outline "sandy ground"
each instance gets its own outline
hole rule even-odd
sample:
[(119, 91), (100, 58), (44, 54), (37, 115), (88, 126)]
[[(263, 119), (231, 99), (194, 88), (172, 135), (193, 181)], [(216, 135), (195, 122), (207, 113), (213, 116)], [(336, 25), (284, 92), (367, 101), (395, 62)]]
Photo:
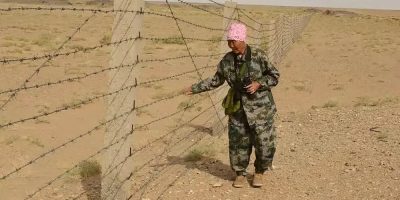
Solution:
[[(284, 60), (278, 67), (282, 75), (279, 86), (273, 90), (279, 111), (276, 121), (279, 137), (274, 170), (267, 173), (264, 187), (260, 189), (248, 187), (241, 189), (232, 188), (231, 181), (234, 177), (229, 167), (226, 131), (210, 130), (219, 123), (206, 95), (181, 96), (138, 111), (136, 124), (140, 125), (177, 110), (197, 100), (203, 100), (182, 114), (145, 127), (134, 134), (135, 147), (139, 148), (165, 134), (171, 134), (166, 138), (141, 151), (133, 157), (137, 170), (132, 180), (134, 199), (357, 199), (400, 199), (399, 177), (400, 161), (399, 155), (400, 105), (400, 39), (397, 35), (400, 31), (399, 12), (350, 10), (354, 13), (326, 15), (318, 13), (313, 16), (301, 39), (294, 44)], [(106, 111), (104, 98), (88, 105), (0, 129), (0, 175), (4, 175), (39, 155), (92, 128), (104, 120)], [(17, 11), (0, 13), (0, 58), (11, 58), (40, 55), (58, 47), (91, 13)], [(5, 179), (0, 181), (0, 199), (21, 199), (102, 147), (104, 127), (93, 133), (54, 152)], [(103, 73), (98, 75), (75, 82), (21, 92), (0, 114), (1, 124), (49, 111), (107, 91), (107, 77), (112, 74)], [(29, 84), (33, 85), (84, 74), (108, 67), (110, 47), (99, 50), (56, 59), (50, 62)], [(113, 15), (96, 14), (62, 50), (71, 50), (97, 45), (110, 39)], [(137, 104), (141, 105), (175, 93), (199, 79), (195, 72), (186, 76), (137, 88), (138, 95)], [(83, 191), (78, 170), (74, 169), (37, 194), (33, 199), (71, 199)], [(138, 81), (152, 80), (195, 69), (189, 58), (155, 63), (143, 63)], [(17, 87), (44, 61), (36, 61), (0, 66), (0, 91)], [(173, 37), (179, 35), (173, 20), (152, 16), (145, 16), (143, 35), (150, 37)], [(147, 42), (142, 55), (142, 59), (162, 58), (187, 55), (184, 44), (173, 43)], [(222, 19), (208, 14), (181, 6), (173, 8), (177, 15), (208, 26), (221, 27)], [(281, 13), (302, 13), (301, 9), (261, 7), (245, 7), (251, 14), (264, 22)], [(210, 54), (219, 53), (219, 44), (197, 41), (188, 43), (193, 54)], [(209, 31), (182, 24), (184, 35), (205, 38), (219, 38), (223, 33)], [(194, 59), (197, 66), (215, 65), (220, 57)], [(188, 125), (173, 134), (169, 132), (201, 112), (206, 112)], [(148, 5), (147, 9), (168, 14), (167, 7), (159, 5)], [(202, 155), (200, 160), (189, 162), (187, 155), (194, 155), (193, 149)], [(201, 71), (205, 77), (213, 74), (213, 67)], [(5, 102), (8, 96), (2, 93), (0, 102)], [(3, 3), (0, 7), (7, 7), (15, 4)], [(222, 12), (216, 6), (213, 11)], [(101, 160), (101, 154), (94, 159)]]

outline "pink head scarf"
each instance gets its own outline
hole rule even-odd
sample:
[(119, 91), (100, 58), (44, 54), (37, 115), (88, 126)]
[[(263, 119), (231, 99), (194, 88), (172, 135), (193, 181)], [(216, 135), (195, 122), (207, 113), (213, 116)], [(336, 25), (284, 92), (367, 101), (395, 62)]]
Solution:
[(245, 41), (246, 41), (246, 31), (247, 33), (246, 26), (244, 24), (235, 22), (231, 24), (228, 30), (227, 36), (227, 40)]

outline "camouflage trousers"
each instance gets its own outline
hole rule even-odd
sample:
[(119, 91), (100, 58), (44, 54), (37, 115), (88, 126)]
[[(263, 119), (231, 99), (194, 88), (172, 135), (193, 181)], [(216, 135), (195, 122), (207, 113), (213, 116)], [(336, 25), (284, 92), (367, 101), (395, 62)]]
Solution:
[(238, 174), (246, 174), (246, 170), (249, 164), (252, 149), (254, 146), (256, 159), (254, 165), (256, 173), (262, 173), (272, 166), (272, 163), (276, 149), (276, 133), (274, 125), (274, 118), (270, 118), (266, 124), (254, 125), (250, 126), (243, 110), (241, 110), (236, 113), (229, 116), (228, 132), (229, 140), (229, 155), (231, 168)]

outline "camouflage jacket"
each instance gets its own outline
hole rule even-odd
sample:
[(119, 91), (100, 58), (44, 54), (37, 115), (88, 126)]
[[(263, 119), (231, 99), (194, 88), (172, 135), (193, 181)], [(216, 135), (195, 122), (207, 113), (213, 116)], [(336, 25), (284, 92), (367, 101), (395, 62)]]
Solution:
[[(241, 102), (249, 124), (251, 125), (258, 124), (264, 124), (271, 120), (276, 112), (276, 106), (271, 91), (271, 87), (278, 85), (278, 79), (280, 75), (278, 71), (268, 60), (263, 50), (247, 46), (245, 54), (241, 59), (247, 63), (250, 78), (252, 81), (256, 81), (262, 85), (255, 93), (251, 95), (243, 93), (240, 93)], [(215, 89), (220, 86), (226, 81), (231, 88), (235, 88), (238, 67), (235, 67), (234, 63), (235, 59), (235, 54), (232, 52), (228, 52), (219, 63), (217, 67), (217, 71), (214, 76), (192, 85), (192, 91), (194, 94)], [(236, 120), (240, 120), (242, 119), (237, 119), (233, 116), (230, 116), (230, 122), (235, 123)]]

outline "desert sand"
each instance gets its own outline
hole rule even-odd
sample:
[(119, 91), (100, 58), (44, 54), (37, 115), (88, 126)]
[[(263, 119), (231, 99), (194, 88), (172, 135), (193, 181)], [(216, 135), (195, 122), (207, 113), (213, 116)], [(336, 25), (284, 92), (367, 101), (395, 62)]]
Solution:
[[(133, 176), (132, 182), (133, 199), (358, 199), (400, 199), (400, 33), (400, 11), (347, 10), (327, 12), (312, 9), (262, 6), (240, 6), (251, 15), (265, 23), (279, 15), (314, 14), (300, 39), (294, 43), (281, 63), (277, 66), (281, 74), (280, 84), (273, 90), (278, 109), (276, 124), (279, 137), (274, 169), (266, 173), (265, 185), (260, 189), (249, 187), (237, 189), (230, 186), (234, 176), (229, 166), (226, 130), (211, 130), (219, 123), (206, 95), (180, 96), (137, 111), (134, 124), (140, 125), (199, 101), (182, 114), (144, 127), (134, 133), (134, 146), (139, 148), (167, 133), (199, 113), (204, 112), (202, 116), (173, 134), (135, 154), (132, 159), (140, 170)], [(0, 176), (4, 175), (41, 154), (89, 130), (106, 119), (106, 99), (100, 99), (90, 104), (9, 126), (0, 129)], [(0, 59), (28, 57), (52, 52), (86, 19), (92, 15), (88, 12), (22, 11), (0, 12)], [(22, 199), (103, 147), (104, 126), (93, 133), (67, 145), (0, 181), (0, 200)], [(101, 73), (75, 82), (71, 82), (20, 92), (0, 113), (0, 123), (4, 124), (76, 103), (83, 99), (107, 92), (108, 73)], [(111, 47), (69, 56), (61, 56), (49, 62), (28, 85), (34, 85), (82, 75), (109, 67)], [(76, 50), (109, 42), (112, 34), (113, 15), (98, 13), (91, 18), (62, 50)], [(137, 104), (141, 105), (175, 93), (199, 80), (195, 72), (169, 80), (145, 85), (137, 89)], [(72, 199), (85, 190), (77, 168), (68, 172), (33, 197), (33, 199)], [(195, 69), (190, 58), (139, 64), (140, 70), (139, 82), (157, 79)], [(29, 62), (0, 64), (0, 91), (16, 88), (41, 64), (42, 60)], [(188, 55), (181, 41), (168, 40), (164, 42), (146, 42), (141, 56), (143, 60)], [(177, 37), (179, 33), (172, 19), (154, 16), (144, 16), (143, 35), (150, 37)], [(173, 8), (178, 16), (200, 24), (221, 28), (222, 18), (177, 3)], [(219, 54), (219, 43), (213, 42), (191, 41), (188, 45), (194, 55)], [(211, 31), (182, 24), (184, 36), (219, 39), (223, 33), (219, 31)], [(76, 0), (68, 2), (61, 0), (57, 3), (39, 5), (44, 6), (70, 6), (108, 9), (112, 4), (99, 5)], [(198, 67), (217, 64), (221, 56), (194, 59)], [(170, 12), (165, 4), (146, 4), (146, 10), (164, 13)], [(26, 1), (20, 4), (3, 1), (0, 8), (16, 6), (37, 6), (39, 2)], [(213, 75), (215, 68), (201, 69), (204, 78)], [(0, 102), (4, 103), (8, 99), (9, 93), (0, 94)], [(222, 14), (222, 8), (215, 6), (205, 7)], [(102, 153), (90, 160), (102, 160)], [(251, 163), (249, 168), (250, 174), (254, 171)], [(158, 158), (145, 165), (151, 158)], [(252, 22), (242, 16), (247, 23)], [(81, 199), (88, 199), (84, 194)]]

